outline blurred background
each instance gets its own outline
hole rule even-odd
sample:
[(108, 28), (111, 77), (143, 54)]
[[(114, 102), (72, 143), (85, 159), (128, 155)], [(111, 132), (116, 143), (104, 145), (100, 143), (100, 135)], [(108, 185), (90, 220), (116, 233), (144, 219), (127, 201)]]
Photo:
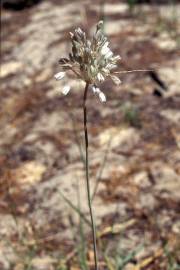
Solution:
[[(59, 70), (58, 58), (67, 56), (71, 48), (69, 32), (80, 26), (91, 36), (97, 21), (104, 20), (104, 32), (110, 39), (112, 52), (121, 55), (122, 59), (119, 63), (119, 71), (139, 69), (147, 69), (152, 71), (120, 74), (121, 86), (114, 86), (109, 80), (102, 84), (101, 89), (107, 95), (107, 102), (103, 105), (90, 91), (88, 98), (88, 119), (91, 190), (97, 227), (99, 258), (99, 269), (120, 270), (180, 270), (180, 221), (179, 217), (180, 207), (180, 2), (173, 0), (126, 1), (114, 0), (73, 0), (1, 0), (1, 76), (0, 105), (0, 270), (63, 270), (93, 269), (92, 241), (86, 195), (84, 168), (83, 118), (82, 110), (83, 84), (71, 77), (57, 83), (53, 77)], [(71, 93), (66, 97), (61, 94), (61, 88), (68, 82), (72, 87)]]

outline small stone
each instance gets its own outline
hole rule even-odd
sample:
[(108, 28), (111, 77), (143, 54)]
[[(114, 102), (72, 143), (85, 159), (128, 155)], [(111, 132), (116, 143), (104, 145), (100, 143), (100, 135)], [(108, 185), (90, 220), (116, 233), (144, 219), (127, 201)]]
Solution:
[(46, 167), (42, 164), (38, 163), (34, 161), (30, 161), (30, 162), (23, 163), (20, 167), (15, 170), (14, 173), (17, 182), (23, 184), (21, 185), (26, 185), (30, 186), (40, 181), (44, 172), (46, 171)]
[(37, 257), (32, 260), (32, 264), (31, 264), (34, 270), (54, 270), (53, 263), (54, 263), (54, 259), (48, 256), (44, 257)]
[(3, 78), (9, 75), (15, 74), (20, 70), (22, 69), (22, 63), (18, 62), (9, 62), (1, 65), (1, 70), (0, 77)]
[(128, 149), (132, 148), (138, 141), (139, 139), (139, 135), (137, 131), (133, 128), (113, 128), (109, 128), (101, 133), (99, 136), (99, 141), (101, 146), (106, 145), (112, 137), (111, 144), (111, 148), (122, 147)]
[(146, 171), (141, 171), (141, 172), (136, 174), (134, 177), (133, 182), (139, 186), (139, 187), (144, 188), (150, 187), (151, 184), (150, 184), (147, 173)]

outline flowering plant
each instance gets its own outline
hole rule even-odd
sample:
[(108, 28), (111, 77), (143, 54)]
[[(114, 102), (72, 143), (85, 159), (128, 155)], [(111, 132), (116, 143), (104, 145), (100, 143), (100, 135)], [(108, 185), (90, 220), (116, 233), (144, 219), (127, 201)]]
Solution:
[[(101, 102), (106, 102), (106, 95), (102, 92), (98, 86), (98, 84), (104, 81), (108, 76), (112, 79), (115, 84), (119, 85), (121, 81), (115, 74), (114, 70), (117, 66), (117, 61), (121, 59), (119, 55), (115, 56), (109, 47), (109, 43), (103, 32), (103, 22), (101, 21), (96, 25), (96, 30), (91, 41), (87, 39), (86, 34), (79, 28), (75, 29), (74, 33), (70, 33), (72, 45), (72, 50), (68, 58), (61, 58), (59, 61), (62, 70), (55, 75), (56, 80), (61, 80), (69, 71), (73, 73), (79, 79), (83, 80), (86, 84), (84, 92), (83, 102), (84, 122), (85, 153), (85, 159), (86, 181), (87, 192), (88, 202), (90, 214), (93, 240), (94, 255), (95, 269), (97, 270), (98, 268), (97, 250), (96, 243), (96, 234), (94, 218), (91, 203), (91, 198), (89, 176), (89, 169), (88, 146), (87, 116), (87, 110), (86, 106), (87, 94), (89, 88), (98, 96)], [(70, 90), (70, 86), (68, 85), (63, 87), (62, 94), (67, 95)]]
[[(113, 71), (116, 69), (118, 60), (121, 59), (119, 55), (115, 56), (109, 47), (109, 43), (103, 32), (103, 22), (101, 21), (96, 25), (96, 30), (91, 41), (87, 39), (86, 34), (79, 28), (75, 29), (74, 33), (70, 33), (72, 45), (72, 50), (68, 58), (61, 58), (59, 61), (62, 70), (55, 75), (56, 80), (60, 80), (65, 77), (68, 71), (70, 71), (79, 79), (83, 80), (86, 84), (84, 91), (83, 103), (84, 121), (85, 154), (85, 159), (86, 181), (88, 202), (91, 220), (91, 224), (93, 240), (95, 270), (98, 270), (97, 248), (96, 245), (96, 234), (94, 218), (91, 203), (92, 200), (90, 191), (89, 172), (88, 144), (87, 117), (87, 109), (86, 105), (87, 97), (87, 93), (89, 88), (98, 96), (101, 102), (106, 102), (106, 95), (102, 92), (98, 86), (101, 82), (105, 81), (106, 78), (110, 77), (116, 85), (119, 85), (121, 82), (119, 78), (115, 74), (134, 72), (138, 72), (151, 71), (149, 70), (139, 70), (117, 71)], [(68, 85), (63, 87), (62, 94), (67, 95), (70, 90), (70, 86)]]
[[(94, 93), (98, 95), (101, 102), (105, 102), (106, 98), (105, 94), (98, 88), (98, 84), (104, 81), (108, 76), (112, 79), (115, 84), (119, 85), (121, 81), (118, 77), (115, 76), (114, 70), (117, 66), (117, 61), (121, 59), (119, 55), (115, 56), (109, 47), (109, 43), (103, 32), (103, 22), (101, 21), (96, 25), (96, 30), (93, 36), (92, 41), (88, 40), (85, 33), (80, 28), (76, 29), (74, 33), (70, 33), (72, 45), (72, 51), (69, 55), (69, 58), (61, 58), (59, 61), (62, 71), (57, 73), (54, 77), (58, 80), (61, 80), (65, 76), (67, 71), (70, 71), (74, 73), (78, 79), (80, 79), (92, 86), (91, 88)], [(70, 90), (70, 86), (66, 85), (62, 91), (65, 96)]]

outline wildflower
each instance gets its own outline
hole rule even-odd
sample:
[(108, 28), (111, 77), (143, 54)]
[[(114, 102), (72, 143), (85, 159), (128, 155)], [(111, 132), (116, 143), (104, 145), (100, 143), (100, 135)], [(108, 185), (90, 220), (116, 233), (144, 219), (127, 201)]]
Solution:
[[(69, 71), (73, 72), (77, 78), (82, 80), (92, 86), (91, 88), (94, 93), (97, 94), (101, 102), (105, 102), (106, 98), (103, 92), (98, 88), (98, 84), (104, 81), (109, 76), (115, 84), (118, 85), (122, 82), (113, 74), (115, 74), (113, 70), (117, 67), (117, 61), (121, 59), (119, 55), (115, 56), (109, 47), (109, 43), (102, 30), (103, 26), (103, 22), (101, 21), (96, 25), (96, 30), (91, 41), (87, 39), (86, 34), (79, 28), (75, 29), (74, 33), (70, 33), (71, 40), (72, 44), (72, 50), (68, 58), (61, 58), (59, 61), (62, 71), (55, 75), (56, 80), (60, 80), (64, 77), (66, 72)], [(70, 90), (70, 86), (65, 86), (62, 92), (66, 95)]]
[(54, 75), (56, 76), (54, 76), (56, 80), (62, 80), (60, 79), (64, 78), (65, 74), (65, 72), (60, 72), (56, 74)]
[(63, 87), (62, 93), (65, 95), (67, 95), (70, 90), (70, 86), (68, 85), (67, 85)]
[(95, 86), (93, 86), (92, 89), (94, 94), (98, 94), (99, 98), (101, 102), (106, 102), (106, 97), (104, 93), (98, 88)]

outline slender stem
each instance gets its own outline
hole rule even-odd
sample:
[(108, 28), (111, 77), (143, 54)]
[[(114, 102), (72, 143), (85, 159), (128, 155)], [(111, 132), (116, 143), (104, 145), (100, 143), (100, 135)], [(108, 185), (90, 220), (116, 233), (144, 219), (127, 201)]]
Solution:
[(141, 70), (133, 70), (119, 71), (115, 71), (114, 73), (118, 74), (127, 73), (140, 72), (145, 72), (154, 71), (152, 70), (147, 70), (141, 69), (143, 70), (139, 69)]
[(89, 84), (87, 81), (84, 92), (83, 106), (84, 118), (84, 127), (85, 145), (85, 150), (86, 148), (85, 155), (85, 161), (86, 177), (87, 195), (88, 199), (88, 203), (91, 220), (91, 225), (93, 237), (93, 242), (94, 256), (95, 270), (98, 270), (98, 260), (97, 255), (96, 236), (96, 231), (92, 208), (91, 201), (90, 185), (89, 178), (89, 167), (88, 148), (88, 140), (87, 121), (87, 110), (86, 105), (87, 95)]

